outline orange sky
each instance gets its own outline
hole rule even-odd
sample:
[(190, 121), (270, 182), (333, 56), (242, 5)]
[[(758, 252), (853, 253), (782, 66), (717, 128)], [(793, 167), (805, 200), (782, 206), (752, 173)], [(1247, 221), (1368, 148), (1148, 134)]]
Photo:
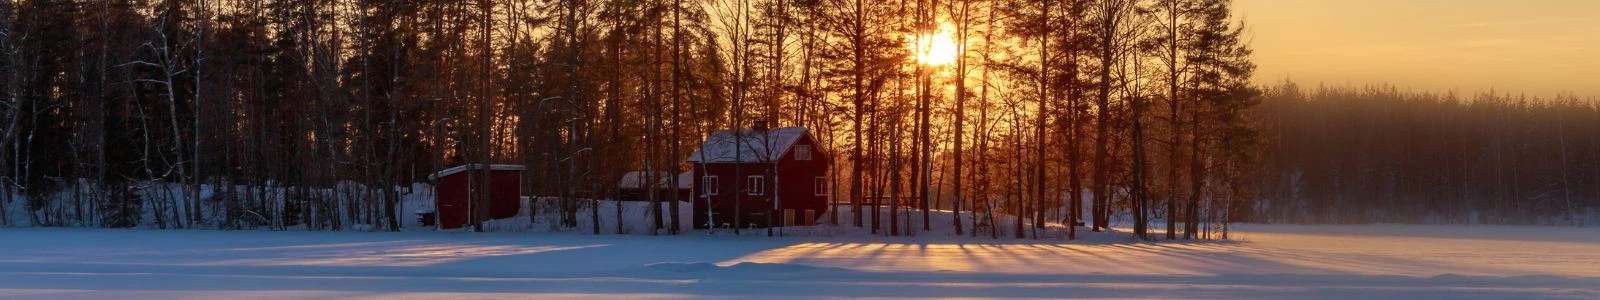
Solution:
[(1259, 68), (1255, 76), (1258, 83), (1277, 83), (1289, 77), (1303, 86), (1390, 83), (1412, 91), (1456, 91), (1469, 94), (1494, 88), (1497, 92), (1545, 97), (1563, 93), (1600, 98), (1600, 0), (1235, 0), (1235, 15), (1247, 21)]

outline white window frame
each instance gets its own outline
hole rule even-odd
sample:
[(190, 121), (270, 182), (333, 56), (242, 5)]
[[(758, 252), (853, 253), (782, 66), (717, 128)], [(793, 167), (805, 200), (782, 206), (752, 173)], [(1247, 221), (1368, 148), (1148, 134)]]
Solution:
[(706, 195), (719, 195), (719, 191), (720, 181), (718, 176), (714, 175), (707, 175), (703, 177), (703, 182)]
[(827, 182), (825, 177), (821, 176), (815, 176), (814, 179), (814, 196), (828, 196)]
[(757, 196), (764, 195), (765, 176), (759, 175), (751, 175), (747, 177), (746, 187), (747, 195)]
[(802, 161), (807, 161), (811, 160), (812, 154), (812, 145), (797, 145), (795, 149), (795, 159)]

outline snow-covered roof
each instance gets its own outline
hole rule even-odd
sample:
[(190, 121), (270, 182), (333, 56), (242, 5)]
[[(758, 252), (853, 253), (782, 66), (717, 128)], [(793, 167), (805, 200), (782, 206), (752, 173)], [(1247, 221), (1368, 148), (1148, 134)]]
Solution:
[[(435, 180), (439, 178), (456, 174), (468, 170), (469, 167), (474, 170), (481, 169), (481, 164), (469, 164), (452, 167), (442, 170), (428, 176), (429, 180)], [(510, 170), (517, 171), (527, 170), (523, 165), (499, 164), (493, 164), (489, 166), (489, 170), (494, 171)]]
[[(619, 182), (619, 188), (626, 189), (642, 189), (644, 185), (640, 184), (644, 181), (645, 172), (641, 171), (632, 171), (623, 175)], [(690, 189), (693, 184), (693, 176), (691, 172), (685, 172), (677, 175), (678, 181), (679, 189)], [(670, 172), (660, 172), (657, 178), (658, 183), (658, 187), (663, 188), (667, 187), (670, 182), (667, 177)]]
[(805, 127), (785, 127), (765, 130), (741, 129), (737, 131), (729, 130), (715, 132), (695, 151), (686, 160), (691, 163), (708, 162), (774, 162), (778, 160), (797, 142), (808, 132)]

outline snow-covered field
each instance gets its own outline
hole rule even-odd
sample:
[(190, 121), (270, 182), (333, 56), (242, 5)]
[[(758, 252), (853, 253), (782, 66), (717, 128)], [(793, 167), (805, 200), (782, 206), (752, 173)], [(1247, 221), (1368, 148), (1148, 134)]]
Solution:
[(244, 299), (253, 298), (648, 298), (987, 297), (1095, 298), (1099, 297), (1254, 298), (1600, 298), (1600, 228), (1375, 225), (1363, 226), (1279, 226), (1242, 225), (1236, 242), (1156, 243), (1132, 242), (1113, 232), (1082, 242), (947, 237), (891, 238), (853, 235), (797, 237), (738, 236), (695, 232), (683, 236), (589, 235), (562, 233), (173, 231), (18, 228), (0, 228), (0, 298), (168, 299), (173, 298)]

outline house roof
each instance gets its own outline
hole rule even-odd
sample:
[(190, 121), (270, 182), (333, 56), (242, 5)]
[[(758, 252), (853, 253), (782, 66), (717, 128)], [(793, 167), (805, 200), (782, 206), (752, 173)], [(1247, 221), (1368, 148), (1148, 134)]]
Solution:
[[(476, 170), (481, 169), (481, 164), (469, 164), (452, 167), (442, 170), (428, 176), (429, 181), (463, 172), (469, 169)], [(526, 167), (521, 165), (501, 164), (493, 164), (489, 166), (489, 170), (494, 171), (510, 170), (517, 171), (526, 170)]]
[(796, 126), (764, 130), (744, 129), (719, 131), (714, 133), (694, 152), (685, 160), (691, 163), (758, 162), (776, 162), (808, 132), (806, 128)]
[[(618, 187), (624, 189), (641, 189), (644, 187), (641, 183), (645, 180), (644, 176), (648, 173), (641, 171), (632, 171), (623, 175), (619, 182)], [(691, 172), (685, 172), (677, 175), (678, 181), (679, 189), (690, 189), (693, 184), (693, 176)], [(668, 178), (669, 172), (659, 172), (657, 179), (659, 188), (664, 188), (668, 186), (669, 182)]]

